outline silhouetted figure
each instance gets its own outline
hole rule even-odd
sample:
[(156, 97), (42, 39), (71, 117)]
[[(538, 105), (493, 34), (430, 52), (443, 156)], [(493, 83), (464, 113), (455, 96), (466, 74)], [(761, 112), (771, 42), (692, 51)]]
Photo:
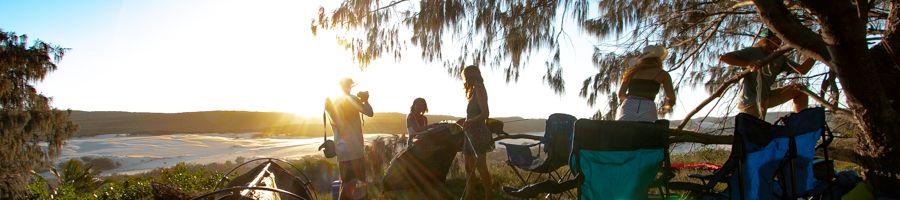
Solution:
[(492, 178), (488, 170), (486, 162), (486, 153), (494, 149), (494, 143), (492, 139), (492, 135), (485, 122), (489, 116), (488, 97), (479, 68), (473, 64), (464, 68), (462, 72), (462, 76), (464, 80), (464, 86), (468, 103), (466, 111), (467, 115), (465, 122), (463, 126), (466, 137), (462, 151), (464, 156), (466, 176), (466, 185), (463, 199), (472, 199), (476, 182), (476, 170), (481, 178), (481, 183), (485, 190), (484, 199), (489, 199), (492, 192)]
[(761, 35), (762, 39), (753, 46), (719, 56), (721, 61), (730, 65), (739, 66), (745, 69), (755, 71), (742, 79), (741, 98), (738, 108), (740, 112), (749, 114), (764, 119), (767, 108), (770, 108), (784, 103), (789, 100), (793, 100), (793, 109), (795, 113), (807, 107), (808, 103), (808, 97), (805, 93), (801, 92), (801, 85), (794, 84), (790, 84), (781, 88), (771, 89), (771, 87), (776, 81), (776, 77), (782, 73), (789, 73), (806, 74), (811, 68), (814, 63), (814, 59), (806, 59), (802, 64), (798, 64), (790, 60), (784, 56), (779, 56), (767, 64), (760, 66), (756, 66), (756, 62), (768, 56), (778, 49), (782, 42), (780, 38), (766, 28)]
[(331, 106), (326, 106), (327, 111), (331, 116), (339, 170), (341, 183), (339, 199), (366, 199), (366, 189), (360, 185), (365, 185), (366, 177), (364, 143), (360, 113), (370, 117), (374, 115), (373, 110), (368, 101), (368, 92), (359, 92), (357, 96), (350, 95), (351, 88), (355, 85), (352, 79), (347, 78), (340, 81), (339, 83), (343, 92), (341, 96), (335, 98), (330, 100)]

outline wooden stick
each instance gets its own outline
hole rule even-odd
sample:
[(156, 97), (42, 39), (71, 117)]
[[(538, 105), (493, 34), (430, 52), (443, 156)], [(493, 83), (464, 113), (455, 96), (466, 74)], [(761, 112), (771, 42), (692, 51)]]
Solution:
[(811, 91), (806, 87), (800, 86), (802, 87), (799, 87), (801, 92), (805, 94), (825, 107), (839, 114), (844, 114), (849, 116), (853, 116), (851, 111), (830, 103), (826, 101), (821, 97)]
[(669, 129), (668, 134), (669, 132), (670, 138), (670, 143), (679, 143), (686, 142), (706, 144), (732, 144), (733, 139), (733, 135), (714, 135), (682, 130), (676, 129)]

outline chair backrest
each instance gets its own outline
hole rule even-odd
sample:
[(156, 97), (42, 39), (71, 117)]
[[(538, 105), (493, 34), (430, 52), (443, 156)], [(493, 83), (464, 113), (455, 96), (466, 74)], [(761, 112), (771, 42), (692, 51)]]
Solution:
[(795, 151), (792, 164), (793, 165), (781, 170), (784, 172), (782, 182), (791, 191), (785, 191), (787, 195), (796, 196), (807, 192), (813, 190), (816, 184), (816, 179), (813, 173), (813, 162), (818, 142), (824, 136), (825, 118), (825, 113), (824, 108), (819, 107), (815, 108), (809, 108), (797, 113), (793, 113), (780, 119), (781, 124), (776, 124), (776, 131), (780, 135), (786, 135), (793, 138), (794, 144), (790, 144), (790, 139), (779, 139), (778, 142), (786, 143), (791, 147), (788, 151)]
[(740, 163), (737, 168), (738, 176), (733, 176), (729, 183), (729, 191), (732, 199), (779, 199), (790, 196), (796, 196), (811, 190), (815, 187), (815, 177), (813, 176), (812, 163), (817, 143), (822, 134), (825, 123), (824, 116), (824, 108), (810, 108), (798, 113), (794, 113), (781, 119), (782, 124), (773, 125), (755, 117), (744, 113), (738, 114), (735, 118), (735, 141), (732, 148), (732, 159), (738, 159)]
[(732, 155), (729, 159), (737, 160), (738, 164), (729, 181), (728, 195), (733, 199), (776, 199), (775, 190), (777, 186), (774, 180), (777, 169), (783, 160), (788, 148), (787, 143), (775, 142), (788, 138), (784, 135), (775, 134), (776, 132), (771, 124), (748, 114), (740, 113), (735, 118), (734, 142), (732, 148)]
[(665, 150), (668, 143), (667, 123), (661, 123), (657, 124), (640, 122), (608, 121), (580, 119), (575, 124), (575, 132), (573, 154), (570, 164), (583, 178), (583, 182), (579, 187), (579, 195), (581, 199), (646, 199), (648, 189), (659, 171), (660, 166), (665, 156)]
[[(505, 145), (507, 153), (509, 163), (521, 167), (530, 167), (534, 162), (538, 158), (532, 154), (531, 145)], [(503, 144), (505, 143), (500, 143)]]
[(544, 152), (551, 156), (561, 158), (563, 162), (567, 161), (572, 148), (572, 144), (574, 137), (574, 128), (577, 118), (568, 114), (556, 113), (549, 116), (546, 122), (545, 129), (545, 134), (541, 142), (545, 144)]

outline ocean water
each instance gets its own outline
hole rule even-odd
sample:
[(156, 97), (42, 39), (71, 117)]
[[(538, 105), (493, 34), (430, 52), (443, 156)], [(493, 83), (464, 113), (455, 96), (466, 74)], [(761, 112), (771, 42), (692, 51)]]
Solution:
[[(133, 174), (149, 171), (156, 168), (173, 166), (180, 162), (202, 164), (231, 161), (238, 157), (252, 158), (269, 157), (285, 159), (298, 159), (305, 156), (322, 154), (316, 149), (324, 140), (320, 137), (298, 138), (272, 138), (254, 137), (255, 133), (246, 133), (242, 134), (180, 134), (145, 136), (130, 136), (122, 134), (113, 134), (74, 138), (67, 141), (57, 162), (61, 162), (82, 157), (109, 158), (120, 164), (119, 168), (104, 171), (101, 175), (120, 174)], [(387, 134), (366, 134), (364, 137), (366, 141), (370, 141), (380, 136), (390, 136)]]

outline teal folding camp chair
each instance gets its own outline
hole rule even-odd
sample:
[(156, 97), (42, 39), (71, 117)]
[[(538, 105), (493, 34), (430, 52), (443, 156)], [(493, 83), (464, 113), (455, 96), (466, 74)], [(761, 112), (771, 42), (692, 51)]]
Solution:
[(660, 192), (665, 199), (668, 193), (665, 188), (669, 173), (665, 173), (661, 178), (657, 179), (658, 174), (668, 159), (668, 121), (661, 120), (655, 123), (591, 120), (581, 119), (575, 123), (575, 143), (570, 164), (584, 181), (578, 186), (579, 199), (648, 199), (648, 191), (655, 185), (662, 188)]
[[(581, 119), (576, 122), (573, 148), (569, 164), (575, 175), (575, 179), (564, 181), (546, 181), (519, 188), (504, 188), (504, 192), (508, 195), (521, 198), (529, 198), (544, 193), (559, 193), (578, 188), (578, 199), (647, 199), (651, 188), (658, 187), (662, 198), (668, 198), (668, 181), (672, 176), (670, 171), (668, 159), (668, 121), (661, 120), (656, 123), (593, 120)], [(663, 176), (658, 176), (658, 172), (662, 172)]]

